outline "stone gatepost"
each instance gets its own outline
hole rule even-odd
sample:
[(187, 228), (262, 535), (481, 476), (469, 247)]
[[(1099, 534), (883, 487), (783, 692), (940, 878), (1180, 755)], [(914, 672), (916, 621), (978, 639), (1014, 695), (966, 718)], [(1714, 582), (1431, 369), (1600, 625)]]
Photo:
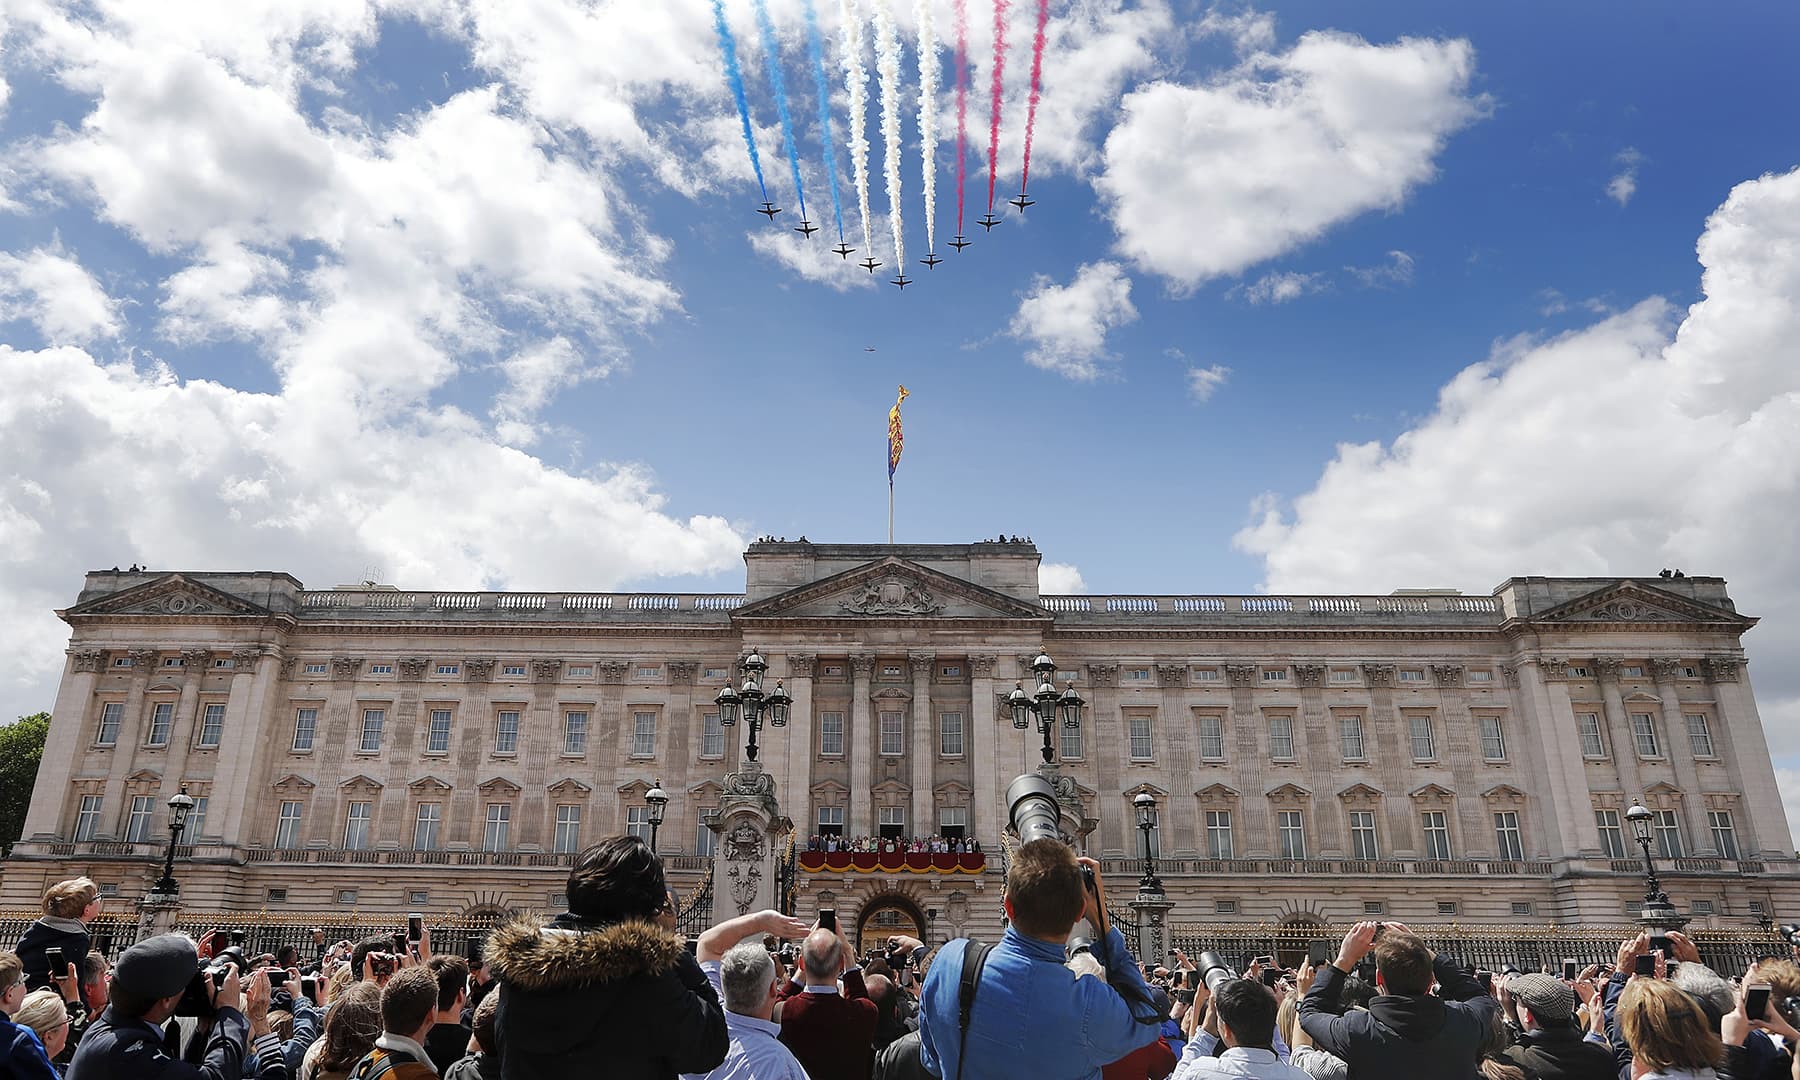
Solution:
[(153, 891), (147, 893), (138, 905), (137, 941), (175, 931), (182, 904), (177, 894), (167, 894)]
[(739, 771), (726, 774), (716, 819), (707, 824), (718, 836), (713, 859), (714, 922), (775, 906), (780, 842), (793, 825), (781, 815), (773, 777), (764, 772), (760, 761), (745, 761)]
[(1128, 904), (1136, 914), (1139, 927), (1138, 942), (1140, 963), (1164, 964), (1171, 941), (1168, 924), (1168, 916), (1174, 905), (1163, 892), (1140, 889)]

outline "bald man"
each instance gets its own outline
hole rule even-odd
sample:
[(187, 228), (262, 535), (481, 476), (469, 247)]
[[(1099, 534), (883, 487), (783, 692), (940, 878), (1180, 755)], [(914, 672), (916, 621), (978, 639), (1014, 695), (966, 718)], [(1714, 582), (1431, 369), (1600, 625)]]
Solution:
[(860, 968), (855, 964), (853, 952), (840, 931), (815, 928), (805, 939), (801, 952), (800, 976), (804, 981), (804, 990), (786, 998), (782, 1005), (780, 1041), (791, 1050), (813, 1080), (867, 1080), (872, 1070), (878, 1013), (875, 1003), (869, 999)]

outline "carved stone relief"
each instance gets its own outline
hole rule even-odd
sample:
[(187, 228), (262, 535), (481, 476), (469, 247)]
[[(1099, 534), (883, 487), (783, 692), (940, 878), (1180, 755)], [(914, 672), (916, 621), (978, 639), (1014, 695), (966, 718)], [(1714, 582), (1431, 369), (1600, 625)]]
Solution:
[(1239, 664), (1226, 664), (1225, 669), (1229, 683), (1232, 687), (1250, 687), (1256, 685), (1258, 677), (1258, 670), (1255, 665)]
[(428, 665), (427, 659), (419, 657), (404, 657), (397, 661), (399, 673), (403, 679), (416, 681), (422, 679)]
[(1395, 666), (1390, 664), (1364, 663), (1362, 667), (1365, 679), (1370, 687), (1379, 686), (1383, 687), (1392, 686), (1394, 681)]
[(1297, 681), (1303, 687), (1317, 687), (1322, 685), (1325, 672), (1325, 666), (1316, 664), (1295, 664), (1294, 670)]
[(923, 616), (938, 614), (944, 608), (923, 583), (895, 576), (865, 586), (849, 599), (840, 601), (839, 608), (848, 613), (871, 615), (900, 615)]
[(468, 681), (477, 683), (491, 681), (495, 660), (491, 658), (466, 658), (463, 662), (463, 670), (465, 677)]
[(78, 650), (71, 653), (72, 659), (72, 671), (79, 673), (96, 673), (101, 671), (105, 668), (106, 653), (99, 650)]
[(563, 661), (559, 659), (537, 659), (532, 661), (533, 675), (534, 681), (538, 683), (555, 683), (560, 679)]
[(331, 658), (332, 678), (337, 681), (350, 681), (355, 679), (360, 675), (364, 662), (364, 658), (358, 657), (340, 657)]

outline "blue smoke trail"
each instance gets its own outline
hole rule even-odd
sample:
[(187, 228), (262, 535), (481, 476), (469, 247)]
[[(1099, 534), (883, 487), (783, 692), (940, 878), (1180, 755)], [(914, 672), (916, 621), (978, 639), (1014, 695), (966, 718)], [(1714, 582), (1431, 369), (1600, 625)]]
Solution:
[(831, 120), (830, 89), (823, 60), (821, 35), (818, 27), (813, 0), (804, 0), (804, 12), (809, 40), (809, 52), (819, 100), (819, 114), (822, 146), (827, 165), (827, 172), (837, 230), (841, 244), (843, 240), (843, 224)]
[(778, 43), (774, 26), (769, 16), (765, 0), (752, 0), (761, 36), (768, 76), (775, 96), (785, 147), (789, 157), (801, 218), (806, 219), (807, 215), (798, 154), (780, 60)]
[(724, 60), (725, 70), (741, 119), (743, 135), (765, 204), (769, 202), (751, 122), (745, 88), (737, 56), (735, 41), (727, 21), (722, 0), (713, 0), (715, 26)]

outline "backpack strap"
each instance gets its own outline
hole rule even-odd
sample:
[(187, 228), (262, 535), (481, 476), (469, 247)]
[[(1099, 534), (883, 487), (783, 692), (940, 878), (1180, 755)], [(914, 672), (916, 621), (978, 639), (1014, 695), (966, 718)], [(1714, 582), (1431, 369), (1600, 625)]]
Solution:
[(360, 1060), (349, 1075), (349, 1080), (378, 1080), (394, 1070), (395, 1066), (391, 1055), (385, 1054), (371, 1066), (371, 1061), (375, 1055), (371, 1053)]
[(963, 953), (959, 984), (959, 1051), (956, 1080), (961, 1080), (968, 1028), (980, 978), (993, 945), (970, 938)]

